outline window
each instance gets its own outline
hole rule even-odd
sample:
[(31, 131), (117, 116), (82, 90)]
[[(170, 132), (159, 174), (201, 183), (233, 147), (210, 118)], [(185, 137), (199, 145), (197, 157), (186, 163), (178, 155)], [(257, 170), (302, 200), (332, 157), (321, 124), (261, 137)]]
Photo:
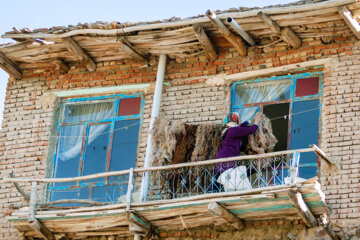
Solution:
[[(232, 86), (232, 112), (240, 112), (241, 121), (245, 121), (253, 118), (257, 111), (263, 112), (267, 117), (271, 119), (273, 131), (278, 140), (275, 151), (290, 149), (308, 148), (310, 144), (318, 144), (320, 117), (320, 110), (321, 104), (319, 99), (322, 94), (322, 82), (323, 76), (321, 72), (300, 74), (237, 82)], [(315, 154), (311, 153), (303, 153), (300, 160), (299, 177), (308, 179), (317, 175), (317, 158)]]
[[(53, 175), (54, 178), (59, 178), (81, 176), (103, 172), (124, 170), (135, 166), (138, 138), (143, 101), (142, 96), (133, 94), (129, 96), (121, 95), (102, 97), (96, 97), (88, 99), (71, 99), (62, 104), (57, 129), (58, 138), (56, 150), (53, 163), (54, 168)], [(85, 199), (106, 202), (115, 202), (126, 190), (128, 181), (127, 176), (114, 176), (116, 177), (100, 178), (85, 181), (66, 183), (55, 183), (49, 185), (50, 199), (52, 201), (63, 199)]]

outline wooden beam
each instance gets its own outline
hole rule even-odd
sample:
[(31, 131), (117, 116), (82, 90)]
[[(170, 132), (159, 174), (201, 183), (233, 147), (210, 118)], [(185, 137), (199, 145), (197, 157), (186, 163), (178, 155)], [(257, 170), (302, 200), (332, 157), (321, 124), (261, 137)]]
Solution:
[(60, 58), (57, 59), (56, 60), (55, 58), (54, 63), (63, 74), (67, 73), (69, 69), (68, 65)]
[(217, 58), (217, 54), (213, 45), (211, 41), (206, 34), (203, 28), (199, 25), (193, 25), (195, 35), (199, 41), (203, 48), (208, 58), (212, 61), (216, 60)]
[(263, 19), (264, 22), (279, 36), (287, 43), (294, 48), (297, 48), (301, 46), (301, 39), (288, 27), (286, 27), (282, 29), (280, 27), (277, 23), (271, 20), (266, 14), (261, 11), (259, 13), (258, 11), (258, 16)]
[(334, 232), (329, 224), (328, 217), (328, 215), (324, 214), (319, 218), (319, 222), (325, 232), (329, 235), (332, 240), (338, 240), (340, 239), (338, 235)]
[(288, 239), (293, 240), (297, 240), (296, 236), (292, 235), (294, 234), (288, 233), (287, 235)]
[(5, 71), (12, 77), (18, 80), (21, 79), (22, 75), (20, 68), (19, 68), (9, 59), (2, 53), (0, 53), (0, 67)]
[(226, 21), (228, 22), (233, 29), (235, 31), (246, 41), (252, 46), (255, 46), (256, 44), (256, 43), (252, 37), (244, 30), (243, 29), (232, 17), (227, 17)]
[(129, 223), (129, 229), (132, 234), (136, 235), (147, 236), (151, 231), (152, 227), (150, 223), (138, 214), (134, 212), (129, 212), (128, 211), (127, 216)]
[(42, 223), (37, 220), (35, 216), (36, 212), (37, 198), (37, 182), (32, 182), (32, 189), (30, 199), (29, 216), (28, 218), (29, 226), (43, 238), (48, 240), (52, 240), (55, 239), (55, 238), (51, 231), (45, 227)]
[(246, 47), (240, 38), (234, 35), (221, 21), (216, 15), (213, 11), (209, 10), (206, 13), (207, 16), (212, 23), (221, 33), (236, 49), (238, 53), (242, 56), (246, 56), (247, 52), (247, 48)]
[[(30, 197), (29, 194), (28, 194), (22, 189), (18, 183), (13, 183), (14, 186), (17, 190), (24, 198), (26, 202), (29, 202), (30, 201)], [(12, 178), (14, 177), (13, 173), (9, 173), (9, 177)]]
[(306, 225), (308, 228), (317, 226), (317, 222), (315, 218), (311, 212), (303, 199), (302, 195), (300, 192), (296, 192), (293, 190), (289, 190), (288, 195), (289, 199), (291, 203), (295, 208), (295, 209)]
[(339, 13), (342, 17), (346, 23), (350, 28), (352, 32), (356, 35), (359, 40), (360, 38), (360, 26), (356, 19), (353, 16), (346, 6), (342, 6), (338, 11)]
[(117, 40), (122, 44), (120, 47), (120, 49), (126, 52), (132, 57), (138, 60), (142, 60), (149, 61), (149, 56), (141, 50), (133, 45), (133, 44), (128, 41), (125, 37), (122, 37)]
[(68, 38), (63, 38), (63, 42), (72, 53), (78, 58), (80, 62), (86, 66), (87, 70), (91, 72), (95, 71), (96, 67), (96, 65), (89, 55), (83, 50), (75, 40), (71, 37), (66, 37)]
[(222, 218), (227, 222), (237, 229), (240, 230), (244, 228), (244, 225), (243, 221), (238, 218), (228, 211), (227, 209), (220, 205), (216, 202), (211, 202), (208, 204), (208, 208), (213, 215), (218, 216)]
[(316, 145), (314, 144), (309, 146), (314, 149), (315, 154), (330, 164), (334, 165), (340, 169), (341, 167), (339, 162), (326, 156), (326, 154)]

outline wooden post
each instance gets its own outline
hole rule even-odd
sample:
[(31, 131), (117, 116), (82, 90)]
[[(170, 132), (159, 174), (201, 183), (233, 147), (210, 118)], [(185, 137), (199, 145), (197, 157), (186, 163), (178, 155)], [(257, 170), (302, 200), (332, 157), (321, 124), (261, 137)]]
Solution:
[(131, 201), (133, 188), (133, 182), (134, 168), (130, 168), (129, 179), (127, 192), (126, 199), (126, 210), (129, 211), (131, 205)]
[(295, 209), (299, 215), (306, 225), (309, 228), (317, 226), (317, 222), (315, 218), (311, 212), (303, 199), (302, 194), (299, 192), (294, 192), (296, 191), (290, 189), (288, 193), (288, 196), (291, 203), (295, 208)]
[(329, 159), (326, 155), (317, 145), (314, 144), (309, 146), (314, 149), (315, 154), (321, 158), (322, 159), (326, 161), (330, 164), (334, 165), (338, 168), (340, 169), (341, 167), (339, 162), (330, 158)]
[(288, 27), (283, 28), (285, 29), (281, 29), (279, 25), (275, 22), (274, 22), (264, 13), (260, 11), (259, 13), (258, 11), (258, 16), (263, 19), (264, 22), (279, 36), (287, 43), (294, 48), (297, 48), (301, 46), (301, 39)]
[(211, 41), (206, 34), (203, 28), (199, 25), (194, 25), (193, 28), (194, 28), (194, 32), (196, 36), (203, 48), (208, 58), (212, 61), (216, 60), (217, 58), (217, 54), (213, 45)]
[(142, 237), (140, 236), (142, 235), (136, 234), (134, 236), (134, 240), (141, 240)]
[(232, 17), (227, 17), (226, 21), (228, 22), (233, 29), (234, 30), (247, 42), (252, 46), (255, 46), (256, 44), (256, 43), (252, 37), (244, 30), (243, 29)]
[(360, 38), (360, 26), (359, 24), (353, 16), (346, 6), (344, 6), (340, 8), (338, 12), (342, 17), (351, 30), (357, 37), (359, 40)]
[(291, 161), (291, 165), (289, 171), (290, 169), (290, 183), (295, 185), (298, 174), (298, 170), (300, 157), (300, 153), (299, 152), (295, 152), (294, 154), (293, 152), (293, 157)]
[(48, 240), (52, 240), (55, 239), (55, 238), (51, 231), (48, 230), (42, 223), (37, 220), (35, 214), (36, 214), (37, 196), (37, 182), (32, 182), (32, 189), (30, 199), (29, 216), (28, 218), (29, 226), (43, 238)]
[(18, 80), (21, 79), (22, 75), (20, 68), (19, 68), (9, 59), (2, 53), (0, 53), (0, 67), (5, 71), (12, 77)]
[(212, 23), (222, 34), (236, 49), (238, 53), (242, 56), (246, 56), (247, 52), (247, 48), (246, 47), (240, 38), (236, 36), (222, 23), (220, 19), (218, 19), (216, 15), (213, 11), (209, 10), (206, 13), (207, 16)]
[(225, 208), (217, 203), (218, 202), (211, 202), (208, 204), (208, 208), (212, 214), (216, 216), (220, 216), (222, 218), (234, 227), (239, 230), (243, 229), (244, 227), (244, 223), (238, 218), (231, 213)]
[(63, 42), (68, 49), (78, 58), (80, 62), (86, 66), (87, 70), (91, 72), (95, 71), (96, 67), (96, 65), (89, 55), (83, 50), (75, 40), (71, 37), (65, 37), (67, 38), (63, 38)]

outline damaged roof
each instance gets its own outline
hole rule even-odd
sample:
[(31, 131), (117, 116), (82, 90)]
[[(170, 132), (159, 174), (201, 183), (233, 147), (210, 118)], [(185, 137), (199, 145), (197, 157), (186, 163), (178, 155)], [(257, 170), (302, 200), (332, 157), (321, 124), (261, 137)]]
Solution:
[[(161, 54), (167, 54), (170, 58), (179, 59), (205, 54), (213, 61), (214, 55), (204, 41), (196, 32), (196, 28), (202, 30), (208, 40), (215, 50), (219, 48), (235, 48), (240, 55), (244, 55), (238, 48), (244, 48), (245, 54), (247, 48), (252, 46), (261, 47), (269, 43), (283, 41), (295, 49), (305, 38), (323, 38), (325, 42), (332, 40), (328, 38), (339, 36), (348, 36), (355, 35), (340, 10), (348, 11), (356, 22), (360, 13), (360, 4), (355, 0), (315, 0), (311, 1), (301, 1), (284, 5), (275, 5), (262, 8), (234, 8), (224, 11), (216, 11), (216, 21), (212, 21), (213, 16), (199, 15), (195, 17), (183, 19), (175, 17), (160, 21), (129, 23), (110, 22), (81, 23), (74, 25), (37, 29), (31, 30), (26, 28), (5, 33), (2, 37), (14, 39), (17, 43), (0, 45), (0, 66), (14, 76), (13, 71), (17, 70), (21, 73), (23, 69), (42, 68), (51, 65), (59, 67), (81, 62), (86, 65), (83, 58), (89, 59), (94, 63), (87, 67), (89, 71), (93, 71), (97, 62), (129, 59), (133, 58), (148, 61)], [(226, 21), (230, 17), (240, 26), (252, 41), (243, 36)], [(243, 47), (234, 45), (230, 38), (239, 38)], [(215, 24), (219, 20), (224, 27)], [(8, 70), (10, 64), (16, 70)], [(290, 33), (292, 39), (286, 39)], [(286, 28), (287, 34), (282, 33)]]

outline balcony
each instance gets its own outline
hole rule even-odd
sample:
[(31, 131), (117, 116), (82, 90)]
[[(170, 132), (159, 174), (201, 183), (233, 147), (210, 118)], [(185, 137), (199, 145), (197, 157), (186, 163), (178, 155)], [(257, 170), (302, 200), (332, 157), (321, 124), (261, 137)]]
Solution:
[[(3, 178), (3, 182), (12, 182), (28, 202), (25, 206), (19, 206), (7, 219), (16, 228), (26, 236), (50, 239), (61, 236), (76, 238), (104, 235), (118, 235), (122, 236), (155, 234), (160, 231), (190, 228), (206, 225), (230, 224), (237, 229), (242, 229), (247, 221), (278, 219), (301, 219), (309, 227), (317, 225), (316, 218), (323, 214), (329, 215), (329, 210), (325, 202), (325, 197), (321, 190), (316, 177), (311, 179), (298, 179), (299, 169), (299, 160), (303, 154), (311, 152), (326, 162), (334, 164), (316, 145), (311, 148), (278, 152), (265, 154), (245, 156), (157, 167), (133, 169), (115, 172), (108, 172), (73, 178), (41, 179)], [(62, 199), (50, 202), (42, 200), (47, 192), (64, 190), (53, 188), (54, 183), (62, 183), (77, 182), (70, 188), (75, 191), (81, 189), (95, 179), (101, 181), (104, 188), (108, 189), (105, 196), (101, 196), (101, 202), (94, 199)], [(32, 194), (26, 194), (18, 184), (21, 182), (32, 183)], [(148, 186), (142, 190), (140, 186)], [(221, 180), (222, 184), (217, 183)]]

